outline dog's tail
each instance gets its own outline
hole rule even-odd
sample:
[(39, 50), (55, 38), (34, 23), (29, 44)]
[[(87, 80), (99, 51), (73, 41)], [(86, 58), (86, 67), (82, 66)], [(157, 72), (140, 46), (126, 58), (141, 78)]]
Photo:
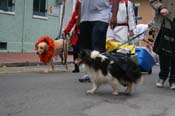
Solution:
[(136, 84), (140, 85), (143, 84), (144, 80), (144, 77), (142, 75), (136, 82)]

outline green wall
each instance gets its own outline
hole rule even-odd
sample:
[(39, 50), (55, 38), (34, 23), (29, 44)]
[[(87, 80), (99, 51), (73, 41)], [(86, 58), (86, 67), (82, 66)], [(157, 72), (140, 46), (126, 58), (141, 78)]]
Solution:
[[(59, 29), (59, 18), (61, 17), (51, 16), (47, 16), (48, 19), (44, 19), (34, 18), (32, 14), (33, 14), (33, 0), (15, 0), (15, 14), (13, 15), (0, 13), (0, 42), (7, 42), (7, 50), (0, 50), (0, 52), (34, 52), (34, 46), (39, 37), (46, 35), (48, 35), (54, 38), (58, 35)], [(51, 5), (55, 5), (56, 1), (55, 3), (56, 0), (48, 0), (48, 6)]]

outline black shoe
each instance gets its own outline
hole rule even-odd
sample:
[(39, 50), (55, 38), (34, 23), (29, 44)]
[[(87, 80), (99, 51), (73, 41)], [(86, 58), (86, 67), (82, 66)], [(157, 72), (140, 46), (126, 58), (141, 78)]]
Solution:
[(91, 82), (90, 77), (87, 75), (82, 76), (84, 77), (79, 78), (79, 82)]
[(79, 69), (75, 69), (72, 71), (72, 73), (76, 73), (80, 72)]
[(73, 73), (77, 73), (80, 72), (79, 67), (76, 63), (75, 65), (75, 69), (71, 72)]

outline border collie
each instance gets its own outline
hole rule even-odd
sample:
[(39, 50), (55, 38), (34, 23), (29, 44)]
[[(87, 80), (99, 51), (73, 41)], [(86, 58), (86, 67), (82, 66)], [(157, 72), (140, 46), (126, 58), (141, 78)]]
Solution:
[(123, 55), (122, 57), (109, 54), (102, 54), (97, 51), (83, 50), (81, 50), (79, 56), (79, 63), (81, 64), (85, 64), (87, 71), (87, 72), (90, 77), (92, 84), (92, 89), (88, 90), (87, 89), (87, 93), (93, 94), (97, 89), (100, 85), (107, 83), (111, 84), (113, 90), (112, 94), (114, 95), (118, 95), (118, 85), (119, 83), (126, 87), (125, 93), (130, 94), (132, 91), (132, 87), (134, 83), (136, 84), (141, 83), (143, 79), (141, 75), (141, 73), (138, 66), (137, 65), (131, 58), (126, 55)]

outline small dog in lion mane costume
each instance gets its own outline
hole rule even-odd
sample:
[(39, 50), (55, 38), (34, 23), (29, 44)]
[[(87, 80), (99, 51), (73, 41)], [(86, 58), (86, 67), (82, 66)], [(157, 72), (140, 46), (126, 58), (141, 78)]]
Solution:
[(44, 72), (49, 72), (49, 71), (50, 66), (53, 72), (55, 70), (53, 61), (53, 57), (59, 55), (63, 63), (65, 64), (66, 68), (67, 69), (68, 69), (67, 65), (67, 61), (68, 47), (68, 40), (64, 39), (53, 40), (51, 37), (47, 36), (42, 36), (44, 37), (39, 38), (35, 45), (35, 49), (37, 54), (38, 54), (40, 61), (45, 64), (48, 64), (48, 70)]

